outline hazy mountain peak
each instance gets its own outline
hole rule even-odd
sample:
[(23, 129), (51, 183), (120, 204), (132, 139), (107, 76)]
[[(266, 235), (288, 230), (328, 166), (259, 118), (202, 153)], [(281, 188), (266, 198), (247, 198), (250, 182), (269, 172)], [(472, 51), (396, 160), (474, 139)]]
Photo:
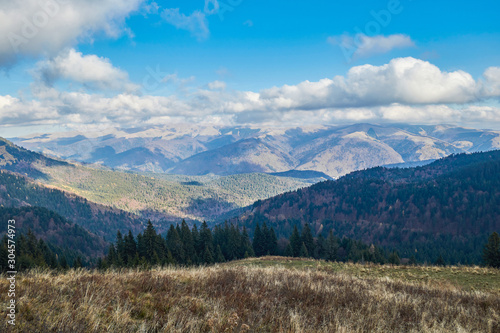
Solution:
[(443, 157), (455, 153), (492, 150), (500, 147), (500, 131), (470, 129), (449, 125), (408, 125), (404, 124), (384, 125), (361, 123), (342, 126), (321, 125), (317, 126), (274, 127), (258, 126), (226, 126), (185, 124), (124, 129), (112, 128), (100, 131), (52, 133), (12, 139), (18, 144), (29, 149), (64, 158), (90, 163), (96, 163), (127, 170), (182, 173), (193, 175), (213, 173), (223, 175), (250, 172), (281, 172), (291, 170), (311, 170), (323, 172), (334, 178), (361, 168), (389, 164), (410, 163)]

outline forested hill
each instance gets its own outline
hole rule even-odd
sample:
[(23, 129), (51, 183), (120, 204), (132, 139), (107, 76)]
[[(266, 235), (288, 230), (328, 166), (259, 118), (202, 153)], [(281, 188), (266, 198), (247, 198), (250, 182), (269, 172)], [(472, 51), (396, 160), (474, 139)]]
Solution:
[(63, 165), (70, 166), (68, 163), (50, 158), (38, 153), (30, 151), (15, 145), (9, 141), (0, 137), (0, 168), (22, 174), (34, 179), (43, 179), (47, 176), (39, 170), (36, 166), (59, 166)]
[(109, 241), (115, 240), (116, 230), (131, 230), (136, 233), (143, 230), (143, 221), (134, 215), (120, 210), (96, 204), (73, 194), (44, 186), (33, 181), (26, 177), (8, 171), (0, 170), (0, 206), (17, 208), (27, 206), (43, 207), (53, 211), (79, 225)]
[(447, 262), (480, 263), (481, 249), (489, 233), (500, 230), (500, 150), (483, 153), (453, 155), (422, 167), (402, 169), (375, 168), (350, 174), (335, 181), (328, 181), (266, 200), (256, 202), (252, 210), (239, 217), (239, 223), (245, 225), (251, 230), (255, 222), (266, 221), (277, 231), (279, 237), (288, 237), (294, 224), (310, 223), (317, 235), (333, 229), (336, 235), (345, 236), (396, 248), (405, 256), (415, 255), (419, 261), (432, 260), (441, 254)]
[[(73, 257), (82, 256), (80, 257), (92, 258), (104, 255), (107, 248), (107, 243), (101, 238), (89, 232), (80, 226), (45, 208), (37, 207), (7, 208), (0, 207), (0, 217), (2, 221), (15, 220), (16, 238), (19, 238), (21, 233), (27, 235), (30, 230), (38, 238), (58, 248), (74, 253)], [(0, 235), (7, 233), (7, 223), (5, 222), (0, 227)]]

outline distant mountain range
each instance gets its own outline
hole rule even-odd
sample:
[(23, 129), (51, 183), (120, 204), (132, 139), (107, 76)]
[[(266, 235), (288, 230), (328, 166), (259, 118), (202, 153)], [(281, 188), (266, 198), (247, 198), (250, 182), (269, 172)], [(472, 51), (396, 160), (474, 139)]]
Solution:
[(232, 221), (253, 230), (256, 223), (265, 223), (275, 228), (279, 237), (289, 237), (294, 225), (310, 224), (316, 235), (326, 234), (332, 229), (336, 235), (349, 237), (398, 249), (404, 257), (415, 255), (420, 262), (435, 260), (439, 254), (449, 263), (481, 263), (481, 251), (489, 233), (500, 230), (500, 151), (453, 155), (424, 166), (413, 168), (386, 168), (380, 167), (351, 173), (335, 181), (327, 181), (261, 201), (256, 202), (251, 209)]
[(295, 170), (321, 172), (335, 179), (352, 171), (383, 165), (412, 165), (419, 162), (438, 159), (455, 153), (485, 151), (500, 148), (500, 131), (478, 130), (446, 125), (430, 126), (357, 124), (348, 126), (315, 126), (288, 128), (240, 127), (229, 127), (186, 125), (129, 129), (112, 129), (91, 133), (67, 132), (12, 138), (13, 142), (28, 149), (64, 159), (104, 165), (108, 167), (126, 170), (193, 175), (229, 175), (243, 173), (277, 173)]
[(113, 239), (118, 229), (126, 232), (129, 228), (135, 233), (141, 231), (145, 220), (151, 219), (160, 232), (166, 231), (169, 222), (180, 222), (183, 218), (189, 221), (214, 221), (259, 199), (264, 199), (288, 191), (303, 187), (327, 179), (326, 175), (316, 172), (302, 172), (277, 176), (259, 173), (231, 175), (223, 177), (214, 175), (208, 176), (186, 176), (151, 173), (136, 173), (110, 170), (104, 167), (92, 167), (51, 158), (17, 146), (7, 140), (0, 138), (0, 203), (7, 207), (40, 206), (51, 210), (83, 226), (108, 240)]

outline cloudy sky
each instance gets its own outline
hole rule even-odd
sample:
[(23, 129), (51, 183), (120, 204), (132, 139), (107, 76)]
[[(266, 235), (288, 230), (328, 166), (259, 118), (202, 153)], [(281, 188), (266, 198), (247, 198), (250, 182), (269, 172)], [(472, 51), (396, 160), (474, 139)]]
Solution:
[(362, 122), (382, 123), (403, 122), (418, 124), (450, 123), (472, 127), (500, 129), (500, 4), (496, 1), (433, 1), (421, 0), (353, 1), (169, 0), (0, 0), (0, 135), (9, 137), (37, 132), (95, 129), (106, 127), (130, 127), (149, 124), (202, 123), (284, 126), (306, 124), (340, 124)]

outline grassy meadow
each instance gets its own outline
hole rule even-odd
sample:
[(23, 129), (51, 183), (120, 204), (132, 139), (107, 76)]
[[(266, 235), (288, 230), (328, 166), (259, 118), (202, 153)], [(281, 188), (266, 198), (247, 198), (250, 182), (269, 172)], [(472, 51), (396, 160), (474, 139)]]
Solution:
[[(500, 332), (500, 270), (477, 267), (419, 267), (389, 266), (334, 263), (305, 259), (274, 257), (253, 258), (207, 267), (182, 268), (178, 267), (159, 268), (145, 271), (137, 270), (104, 271), (69, 270), (63, 273), (48, 271), (33, 271), (17, 275), (17, 299), (18, 305), (17, 324), (14, 329), (3, 322), (0, 331), (4, 329), (14, 332), (492, 332)], [(1, 314), (5, 319), (8, 284), (3, 275), (0, 284)]]

